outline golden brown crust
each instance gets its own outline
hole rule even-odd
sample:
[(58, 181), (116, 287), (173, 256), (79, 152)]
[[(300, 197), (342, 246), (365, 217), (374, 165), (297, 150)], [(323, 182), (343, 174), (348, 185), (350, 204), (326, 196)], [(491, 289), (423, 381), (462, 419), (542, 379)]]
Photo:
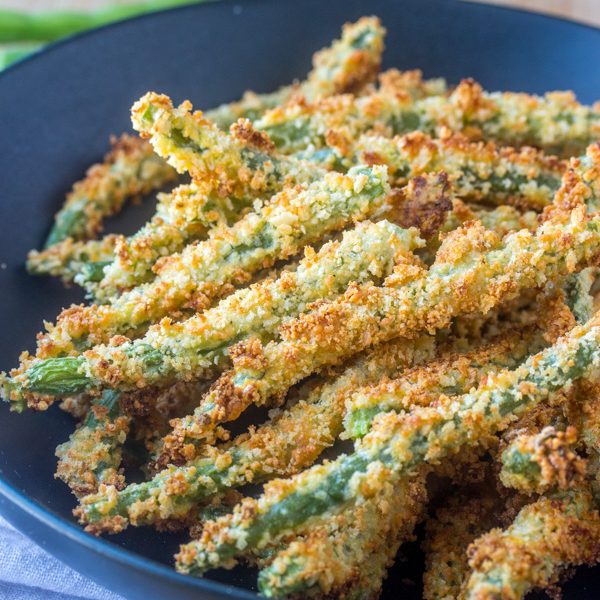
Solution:
[(405, 228), (416, 227), (420, 232), (423, 238), (428, 239), (438, 232), (445, 221), (447, 214), (453, 207), (449, 192), (450, 188), (448, 177), (443, 171), (429, 178), (422, 176), (413, 177), (405, 188), (393, 190), (393, 197), (391, 204), (398, 207), (390, 216), (396, 223)]
[(423, 596), (425, 600), (453, 600), (458, 596), (464, 579), (469, 569), (467, 550), (470, 544), (479, 536), (497, 524), (497, 517), (502, 504), (501, 498), (483, 489), (475, 489), (473, 493), (457, 492), (436, 511), (435, 516), (428, 519), (423, 547), (425, 554), (425, 570), (423, 578), (424, 590)]
[(464, 583), (460, 599), (489, 600), (500, 597), (510, 600), (518, 600), (533, 588), (545, 588), (557, 583), (568, 567), (584, 564), (594, 564), (600, 559), (600, 546), (597, 541), (600, 530), (600, 519), (587, 491), (580, 488), (554, 498), (542, 498), (520, 510), (513, 525), (506, 530), (494, 529), (477, 540), (470, 546), (468, 552), (471, 575)]
[(231, 135), (243, 143), (256, 149), (257, 150), (269, 153), (275, 151), (275, 146), (266, 133), (255, 129), (249, 119), (239, 119), (236, 123), (232, 124), (230, 131)]

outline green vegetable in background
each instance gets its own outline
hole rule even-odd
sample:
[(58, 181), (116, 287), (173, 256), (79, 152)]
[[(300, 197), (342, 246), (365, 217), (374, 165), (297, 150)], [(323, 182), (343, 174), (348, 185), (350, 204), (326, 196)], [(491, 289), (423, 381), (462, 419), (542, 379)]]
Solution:
[(102, 9), (88, 12), (68, 11), (55, 11), (28, 13), (8, 9), (0, 10), (0, 42), (12, 42), (24, 40), (46, 42), (55, 40), (90, 28), (97, 27), (119, 20), (149, 12), (198, 2), (203, 0), (157, 0), (130, 4), (110, 5)]
[[(40, 43), (28, 41), (24, 41), (22, 42), (4, 44), (0, 44), (0, 70), (1, 70), (35, 52), (44, 47)], [(2, 29), (3, 24), (0, 23), (0, 32)]]
[(29, 13), (10, 9), (0, 9), (0, 70), (38, 50), (43, 46), (42, 42), (50, 42), (89, 29), (105, 25), (112, 22), (159, 10), (207, 1), (205, 0), (155, 0), (130, 4), (109, 5), (99, 10), (86, 12), (61, 10)]

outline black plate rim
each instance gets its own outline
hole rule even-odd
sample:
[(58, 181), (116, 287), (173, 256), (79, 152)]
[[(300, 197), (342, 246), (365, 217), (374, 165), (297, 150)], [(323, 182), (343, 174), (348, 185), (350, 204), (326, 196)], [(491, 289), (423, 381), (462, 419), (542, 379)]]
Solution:
[(149, 572), (178, 584), (182, 584), (204, 591), (213, 592), (223, 596), (228, 595), (237, 600), (255, 600), (258, 596), (242, 588), (207, 579), (193, 577), (180, 574), (175, 570), (148, 558), (143, 557), (138, 554), (111, 542), (109, 538), (96, 537), (87, 533), (79, 526), (48, 510), (38, 503), (18, 491), (4, 480), (0, 474), (0, 495), (21, 510), (50, 528), (102, 556), (125, 564), (141, 572)]
[[(34, 519), (101, 556), (130, 567), (141, 573), (146, 573), (168, 580), (175, 584), (199, 591), (210, 592), (239, 600), (254, 600), (261, 597), (246, 589), (212, 580), (183, 575), (168, 567), (152, 559), (143, 557), (136, 553), (111, 542), (109, 538), (96, 537), (85, 532), (80, 526), (53, 512), (20, 492), (5, 480), (0, 472), (0, 496)], [(0, 72), (0, 82), (8, 74), (12, 74), (21, 67), (67, 45), (78, 43), (80, 39), (102, 35), (104, 31), (120, 27), (133, 21), (160, 18), (162, 14), (201, 9), (205, 6), (217, 5), (232, 6), (247, 4), (269, 4), (274, 0), (205, 0), (198, 4), (190, 4), (159, 10), (129, 18), (77, 33), (49, 44)], [(536, 12), (526, 9), (474, 2), (467, 0), (445, 0), (446, 2), (470, 6), (472, 10), (493, 13), (497, 11), (520, 14), (541, 21), (547, 21), (567, 24), (578, 29), (600, 32), (600, 27), (550, 14)]]

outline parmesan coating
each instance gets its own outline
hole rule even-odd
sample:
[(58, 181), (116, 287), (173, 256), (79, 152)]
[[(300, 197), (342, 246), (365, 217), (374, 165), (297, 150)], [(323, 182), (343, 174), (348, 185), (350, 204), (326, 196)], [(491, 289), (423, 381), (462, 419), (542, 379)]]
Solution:
[(525, 230), (508, 234), (502, 240), (476, 222), (451, 233), (444, 241), (432, 266), (427, 270), (411, 265), (397, 271), (383, 286), (353, 286), (339, 299), (321, 304), (281, 328), (281, 340), (263, 345), (257, 342), (241, 343), (232, 355), (234, 366), (215, 383), (203, 404), (212, 407), (208, 419), (202, 410), (177, 423), (172, 440), (176, 447), (202, 437), (217, 423), (235, 418), (248, 406), (279, 398), (296, 382), (326, 366), (337, 364), (347, 357), (374, 344), (402, 336), (410, 337), (423, 330), (431, 332), (447, 326), (454, 316), (478, 312), (485, 313), (502, 302), (516, 297), (521, 290), (552, 284), (593, 261), (600, 251), (600, 216), (587, 214), (588, 207), (593, 207), (599, 196), (600, 177), (596, 165), (600, 164), (600, 146), (591, 146), (586, 160), (574, 160), (557, 195), (551, 216), (532, 234)]
[(423, 596), (425, 600), (455, 600), (458, 596), (464, 579), (469, 572), (467, 549), (474, 540), (497, 524), (498, 514), (501, 508), (499, 497), (483, 490), (477, 490), (475, 497), (460, 492), (454, 495), (437, 510), (434, 517), (429, 518), (426, 523), (426, 530), (423, 548), (425, 555), (425, 569), (423, 577), (424, 591)]
[(102, 274), (101, 270), (114, 259), (115, 249), (120, 237), (116, 235), (108, 235), (99, 240), (75, 241), (70, 237), (54, 244), (42, 251), (33, 250), (29, 252), (27, 260), (27, 269), (30, 274), (37, 275), (49, 275), (61, 277), (65, 284), (72, 283), (78, 274), (85, 271), (88, 278), (96, 279)]
[(343, 599), (376, 597), (388, 566), (392, 562), (401, 543), (411, 538), (414, 527), (422, 517), (427, 495), (424, 475), (412, 480), (394, 477), (393, 473), (383, 470), (367, 495), (355, 505), (325, 520), (279, 552), (271, 563), (259, 572), (258, 583), (262, 595), (268, 598), (307, 598), (328, 596)]
[[(315, 301), (340, 296), (351, 282), (380, 281), (391, 274), (397, 263), (415, 261), (412, 251), (422, 243), (415, 229), (404, 230), (386, 221), (376, 223), (366, 222), (345, 233), (341, 240), (328, 243), (317, 254), (308, 246), (305, 251), (305, 257), (294, 272), (285, 272), (276, 280), (266, 279), (227, 297), (215, 307), (179, 323), (164, 319), (157, 325), (152, 326), (142, 338), (108, 346), (97, 346), (83, 354), (79, 365), (70, 358), (56, 358), (34, 364), (27, 373), (37, 371), (38, 390), (50, 394), (50, 387), (43, 387), (41, 372), (47, 367), (49, 376), (52, 370), (60, 370), (69, 381), (69, 389), (61, 389), (59, 381), (54, 390), (57, 395), (74, 392), (76, 373), (81, 373), (78, 392), (93, 386), (107, 385), (113, 388), (133, 390), (153, 385), (167, 386), (178, 380), (203, 379), (227, 365), (228, 347), (245, 338), (272, 340), (282, 324), (306, 310)], [(76, 372), (68, 377), (64, 366), (71, 364)]]
[(537, 432), (520, 434), (503, 450), (500, 458), (502, 467), (498, 476), (503, 485), (529, 494), (534, 493), (542, 494), (555, 488), (564, 490), (581, 483), (586, 471), (586, 462), (576, 453), (575, 448), (578, 441), (576, 428), (569, 426), (562, 432), (551, 425)]
[[(432, 96), (445, 95), (447, 92), (447, 86), (446, 81), (442, 78), (428, 79), (424, 81), (422, 71), (418, 69), (403, 71), (393, 68), (391, 68), (379, 74), (378, 79), (379, 85), (379, 89), (387, 93), (392, 93), (398, 95), (406, 94), (415, 99), (423, 98)], [(345, 93), (342, 91), (337, 91), (338, 94)]]
[(593, 564), (600, 559), (600, 551), (597, 540), (600, 534), (600, 519), (591, 495), (585, 488), (579, 487), (541, 498), (521, 510), (510, 527), (504, 530), (494, 529), (474, 542), (468, 549), (471, 572), (464, 585), (459, 598), (477, 600), (490, 600), (498, 598), (509, 600), (518, 600), (535, 588), (546, 588), (557, 582), (567, 568), (584, 564)]
[(70, 237), (75, 241), (94, 238), (101, 229), (103, 218), (119, 212), (127, 198), (134, 198), (160, 188), (175, 179), (176, 173), (157, 156), (146, 142), (128, 135), (124, 135), (111, 141), (113, 148), (105, 157), (103, 163), (92, 166), (88, 171), (84, 179), (75, 184), (64, 205), (55, 217), (55, 223), (46, 241), (45, 249)]
[[(363, 87), (374, 80), (380, 66), (385, 31), (377, 17), (364, 17), (353, 23), (347, 23), (343, 26), (341, 39), (333, 41), (330, 46), (319, 51), (313, 57), (313, 67), (305, 80), (299, 84), (283, 87), (275, 92), (267, 94), (257, 94), (253, 92), (246, 92), (240, 101), (222, 105), (208, 112), (207, 116), (218, 124), (222, 129), (226, 129), (240, 118), (256, 119), (267, 110), (285, 102), (295, 95), (299, 95), (310, 101), (336, 94), (360, 92)], [(444, 86), (438, 82), (423, 82), (419, 73), (409, 72), (398, 77), (397, 86), (417, 90), (424, 90), (423, 93), (443, 93)]]
[[(333, 375), (290, 407), (276, 414), (271, 421), (234, 440), (232, 446), (208, 457), (202, 454), (195, 458), (196, 448), (188, 445), (178, 457), (167, 456), (157, 462), (164, 466), (172, 460), (183, 467), (166, 469), (149, 482), (132, 485), (115, 496), (110, 488), (83, 501), (78, 513), (83, 522), (91, 524), (94, 533), (122, 528), (127, 523), (123, 519), (134, 517), (133, 524), (147, 524), (163, 519), (184, 516), (195, 503), (227, 485), (233, 487), (247, 483), (254, 483), (277, 476), (291, 475), (311, 465), (322, 451), (333, 443), (342, 430), (342, 419), (345, 404), (358, 387), (379, 382), (383, 377), (393, 377), (406, 368), (425, 362), (430, 370), (437, 347), (434, 337), (425, 335), (415, 340), (398, 340), (381, 345), (358, 358), (339, 375)], [(508, 334), (506, 341), (496, 343), (505, 350), (508, 344), (519, 345), (519, 334)], [(542, 312), (554, 323), (556, 310), (551, 307)], [(166, 485), (175, 476), (181, 484), (176, 489)], [(486, 350), (479, 353), (481, 360), (493, 357), (493, 352)], [(212, 473), (212, 464), (219, 464), (219, 473)]]
[(441, 139), (434, 139), (422, 132), (418, 131), (400, 137), (388, 138), (371, 134), (362, 136), (352, 149), (354, 153), (349, 163), (356, 159), (369, 164), (384, 164), (388, 166), (391, 183), (404, 186), (407, 179), (424, 173), (441, 170), (446, 172), (458, 197), (469, 201), (513, 205), (519, 208), (540, 211), (552, 202), (553, 196), (560, 186), (562, 175), (566, 167), (566, 162), (528, 147), (517, 150), (507, 147), (499, 146), (492, 142), (473, 142), (462, 134), (443, 131)]
[(80, 428), (75, 431), (67, 442), (58, 446), (55, 453), (59, 459), (56, 476), (64, 481), (71, 489), (75, 495), (79, 497), (95, 492), (100, 485), (110, 485), (118, 489), (124, 487), (124, 478), (120, 468), (121, 462), (122, 445), (129, 431), (130, 425), (130, 418), (122, 413), (119, 407), (119, 394), (108, 389), (99, 401), (93, 404)]
[(536, 352), (545, 346), (543, 332), (531, 330), (517, 331), (465, 354), (450, 351), (443, 354), (430, 363), (404, 372), (400, 378), (395, 380), (384, 380), (373, 386), (368, 386), (355, 392), (348, 400), (344, 420), (346, 437), (357, 438), (366, 435), (377, 414), (392, 411), (401, 412), (410, 410), (415, 406), (426, 406), (434, 402), (442, 395), (459, 395), (467, 392), (481, 381), (487, 374), (502, 368), (515, 368), (531, 354)]
[[(312, 525), (305, 537), (281, 551), (273, 563), (259, 574), (259, 586), (264, 595), (278, 597), (290, 594), (295, 596), (327, 594), (345, 598), (348, 592), (352, 597), (365, 597), (361, 578), (367, 576), (370, 593), (375, 594), (380, 589), (386, 563), (393, 560), (400, 544), (413, 528), (421, 509), (412, 496), (404, 494), (410, 478), (398, 481), (393, 475), (385, 481), (392, 481), (396, 491), (393, 504), (400, 513), (388, 512), (378, 518), (377, 531), (386, 531), (387, 539), (385, 544), (380, 541), (369, 557), (367, 553), (375, 524), (368, 520), (360, 520), (355, 513), (360, 516), (365, 507), (375, 510), (369, 503), (379, 503), (377, 496), (362, 499), (358, 508), (344, 509), (340, 514), (325, 518), (322, 526), (318, 521)], [(485, 364), (491, 368), (506, 366), (502, 360), (515, 344), (523, 356), (535, 348), (530, 331), (528, 349), (517, 334), (510, 335), (501, 342), (486, 344), (479, 350), (468, 354), (470, 364)], [(402, 373), (402, 380), (419, 381), (419, 375), (427, 378), (430, 371), (429, 384), (435, 379), (443, 379), (453, 361), (442, 357)], [(468, 467), (477, 454), (462, 452), (459, 458), (460, 463)], [(398, 534), (394, 537), (387, 528), (396, 513), (402, 515), (401, 523), (390, 528)], [(427, 401), (427, 389), (420, 395), (414, 394), (414, 405), (425, 405)], [(479, 377), (473, 377), (473, 383), (462, 390), (454, 388), (453, 393), (463, 393), (478, 382)], [(466, 550), (468, 543), (474, 539), (474, 534), (464, 545), (464, 567), (466, 567)], [(415, 484), (421, 487), (424, 483), (424, 477), (418, 477)], [(443, 392), (438, 392), (431, 400), (437, 399)], [(411, 404), (407, 401), (404, 408), (410, 410)], [(557, 331), (547, 331), (551, 335), (559, 335)], [(451, 475), (454, 479), (461, 469)], [(512, 364), (519, 362), (516, 355)], [(401, 524), (408, 525), (409, 529), (402, 528)], [(545, 317), (552, 319), (552, 312)], [(558, 305), (555, 310), (561, 310)]]
[(289, 476), (311, 465), (324, 449), (332, 445), (340, 433), (345, 400), (353, 389), (369, 382), (375, 382), (383, 376), (392, 376), (409, 366), (431, 360), (436, 349), (435, 340), (428, 335), (417, 341), (401, 340), (383, 345), (358, 358), (340, 374), (329, 377), (306, 395), (283, 410), (277, 412), (268, 422), (239, 436), (223, 449), (204, 449), (206, 453), (194, 458), (195, 448), (181, 458), (182, 466), (166, 468), (148, 482), (130, 485), (120, 492), (106, 486), (96, 494), (83, 499), (77, 513), (81, 520), (95, 533), (120, 531), (128, 523), (139, 525), (153, 523), (160, 520), (184, 517), (199, 503), (228, 487), (233, 488), (249, 483), (256, 483), (278, 476)]
[(349, 143), (370, 129), (387, 136), (419, 130), (431, 135), (440, 134), (443, 128), (462, 133), (472, 139), (486, 139), (513, 146), (534, 146), (548, 153), (567, 157), (584, 151), (586, 146), (600, 138), (600, 115), (595, 108), (579, 104), (571, 92), (552, 92), (540, 97), (525, 94), (484, 92), (479, 84), (467, 78), (448, 96), (441, 95), (414, 100), (407, 94), (398, 95), (383, 89), (362, 97), (346, 95), (333, 96), (312, 104), (300, 99), (272, 109), (254, 124), (257, 128), (267, 133), (280, 150), (287, 153), (306, 151), (313, 152), (331, 145), (333, 138), (339, 148), (345, 140)]
[(193, 113), (190, 101), (186, 101), (175, 109), (169, 96), (148, 92), (133, 105), (131, 112), (133, 126), (144, 137), (149, 139), (155, 151), (181, 173), (188, 172), (194, 180), (215, 190), (219, 196), (240, 199), (253, 198), (280, 190), (287, 184), (312, 180), (318, 171), (315, 167), (292, 158), (279, 155), (268, 137), (264, 133), (254, 130), (249, 121), (241, 120), (232, 126), (230, 136), (221, 131), (198, 111)]
[(384, 167), (355, 167), (346, 175), (327, 173), (322, 180), (309, 185), (288, 188), (275, 196), (270, 202), (251, 212), (232, 226), (212, 229), (208, 239), (188, 246), (181, 253), (166, 257), (155, 265), (156, 277), (153, 282), (139, 286), (121, 296), (111, 305), (73, 306), (63, 312), (54, 326), (49, 325), (49, 332), (38, 339), (38, 357), (43, 358), (79, 352), (96, 344), (108, 341), (115, 334), (141, 334), (152, 323), (183, 308), (199, 310), (209, 307), (212, 300), (229, 292), (233, 286), (247, 282), (253, 273), (273, 265), (275, 261), (293, 256), (308, 244), (319, 240), (323, 235), (341, 229), (354, 220), (361, 221), (385, 210), (389, 190)]
[(233, 224), (251, 209), (249, 204), (219, 197), (213, 192), (195, 184), (180, 185), (168, 194), (159, 194), (156, 214), (133, 236), (117, 236), (113, 255), (108, 262), (100, 263), (88, 262), (75, 277), (75, 282), (81, 285), (99, 302), (112, 302), (122, 293), (153, 279), (155, 275), (153, 267), (160, 258), (174, 254), (183, 250), (187, 244), (206, 238), (210, 230), (220, 225), (227, 226)]
[[(538, 210), (548, 204), (559, 183), (564, 164), (552, 158), (545, 158), (529, 148), (516, 152), (509, 149), (499, 150), (492, 144), (469, 143), (460, 136), (451, 136), (437, 142), (423, 134), (415, 133), (393, 141), (381, 137), (371, 136), (360, 141), (354, 155), (358, 160), (385, 164), (393, 174), (396, 185), (404, 185), (410, 177), (445, 169), (449, 170), (454, 189), (459, 196), (472, 200), (490, 199), (494, 202), (508, 201), (523, 207), (532, 207)], [(82, 284), (99, 299), (108, 301), (118, 293), (152, 278), (151, 267), (158, 258), (181, 250), (185, 244), (206, 234), (206, 226), (219, 221), (231, 223), (248, 209), (249, 198), (221, 198), (216, 194), (203, 192), (184, 186), (161, 199), (157, 215), (151, 223), (130, 240), (119, 238), (115, 261), (105, 269), (104, 279), (98, 284), (84, 273), (77, 281)], [(272, 191), (286, 184), (283, 174), (287, 173), (287, 180), (304, 180), (321, 176), (323, 171), (290, 161), (289, 165), (277, 158), (277, 176), (269, 180)], [(268, 161), (264, 152), (260, 161), (255, 155), (239, 149), (226, 138), (224, 144), (234, 155), (233, 161), (246, 166), (237, 172), (247, 178), (251, 177), (253, 186), (261, 176), (261, 169)], [(226, 155), (220, 158), (219, 165), (227, 161)], [(246, 130), (246, 137), (252, 139), (253, 135)], [(165, 203), (169, 210), (162, 210)], [(182, 151), (189, 152), (187, 145)]]
[[(199, 578), (211, 569), (247, 565), (258, 573), (255, 590), (267, 599), (378, 600), (404, 541), (414, 541), (424, 523), (425, 600), (512, 600), (540, 588), (554, 597), (577, 565), (600, 563), (600, 103), (583, 106), (570, 91), (539, 95), (486, 91), (471, 78), (449, 88), (444, 79), (425, 79), (420, 71), (380, 70), (386, 30), (373, 15), (342, 26), (341, 37), (315, 54), (307, 77), (265, 95), (247, 91), (240, 100), (205, 112), (150, 90), (130, 108), (131, 121), (140, 138), (123, 135), (66, 198), (43, 250), (29, 252), (26, 269), (34, 275), (50, 274), (82, 287), (89, 303), (67, 307), (37, 337), (36, 353), (22, 352), (16, 368), (0, 375), (0, 396), (13, 411), (45, 410), (56, 402), (79, 423), (57, 450), (57, 475), (74, 494), (74, 516), (89, 534), (119, 534), (129, 527), (152, 526), (157, 532), (190, 532), (175, 558), (176, 571)], [(136, 233), (99, 236), (104, 219), (150, 191), (158, 191), (155, 213)]]
[(487, 436), (503, 430), (517, 417), (523, 415), (561, 389), (580, 379), (596, 375), (600, 367), (600, 314), (586, 324), (575, 328), (549, 348), (531, 357), (514, 371), (505, 370), (489, 375), (476, 389), (460, 397), (441, 397), (435, 405), (415, 408), (407, 415), (388, 413), (376, 417), (371, 432), (357, 443), (355, 453), (341, 456), (334, 461), (315, 466), (287, 480), (276, 480), (268, 483), (259, 499), (245, 498), (231, 514), (206, 524), (201, 538), (182, 547), (177, 559), (178, 570), (198, 575), (212, 567), (227, 564), (242, 550), (276, 541), (281, 535), (309, 525), (314, 518), (337, 513), (344, 504), (369, 493), (371, 474), (390, 467), (396, 473), (409, 475), (426, 464), (436, 465), (442, 460), (459, 453), (462, 448), (475, 446)]
[[(394, 140), (372, 135), (361, 138), (353, 151), (351, 163), (357, 159), (373, 164), (386, 164), (396, 185), (404, 185), (408, 178), (439, 170), (448, 171), (455, 194), (470, 201), (508, 202), (519, 207), (539, 210), (548, 204), (559, 183), (564, 163), (551, 157), (547, 158), (530, 148), (519, 151), (497, 147), (492, 143), (471, 143), (459, 135), (450, 135), (435, 141), (419, 131)], [(204, 236), (208, 227), (218, 222), (232, 223), (248, 211), (249, 199), (221, 198), (216, 194), (203, 191), (192, 185), (179, 187), (170, 194), (160, 194), (156, 217), (132, 238), (116, 237), (117, 251), (96, 257), (98, 242), (80, 243), (74, 247), (69, 239), (50, 253), (31, 253), (28, 267), (37, 274), (61, 275), (69, 281), (82, 270), (77, 280), (99, 299), (110, 301), (116, 294), (145, 282), (154, 276), (151, 269), (158, 258), (178, 252), (188, 243)], [(520, 228), (507, 219), (514, 220), (520, 213), (510, 210), (510, 206), (499, 206), (496, 224), (506, 223), (505, 231)], [(72, 260), (67, 252), (77, 252)], [(484, 214), (469, 217), (484, 219)], [(493, 210), (487, 220), (495, 217)]]
[(200, 396), (206, 389), (206, 383), (186, 383), (175, 385), (159, 393), (148, 396), (120, 394), (114, 390), (105, 390), (100, 397), (88, 397), (89, 407), (81, 426), (72, 434), (67, 442), (58, 446), (56, 454), (59, 459), (56, 476), (64, 481), (78, 498), (97, 492), (100, 487), (121, 490), (125, 485), (121, 464), (123, 444), (132, 435), (151, 449), (157, 438), (164, 434), (170, 418), (189, 412), (190, 408), (196, 405)]
[[(54, 246), (51, 252), (32, 251), (28, 258), (28, 270), (35, 275), (47, 274), (61, 276), (65, 282), (71, 282), (78, 273), (82, 282), (87, 283), (88, 291), (94, 292), (92, 284), (101, 278), (103, 268), (114, 259), (116, 260), (103, 287), (116, 286), (118, 290), (127, 289), (142, 283), (149, 273), (147, 268), (142, 269), (141, 264), (150, 266), (161, 256), (180, 251), (186, 243), (198, 238), (193, 216), (188, 214), (188, 220), (180, 221), (160, 213), (132, 241), (119, 238), (120, 248), (114, 257), (110, 251), (100, 254), (93, 242), (74, 244), (69, 236), (59, 243), (60, 229), (66, 232), (72, 227), (87, 227), (86, 238), (91, 238), (97, 233), (103, 217), (119, 210), (124, 198), (118, 187), (111, 192), (104, 182), (110, 175), (115, 176), (120, 170), (126, 178), (138, 168), (140, 191), (136, 190), (136, 182), (132, 180), (127, 195), (136, 195), (158, 189), (175, 178), (175, 172), (154, 155), (150, 143), (125, 135), (118, 141), (113, 141), (114, 149), (105, 159), (106, 164), (93, 167), (90, 171), (86, 183), (76, 186), (81, 195), (113, 194), (114, 207), (108, 214), (89, 212), (109, 210), (110, 197), (104, 203), (97, 201), (90, 207), (81, 206), (89, 213), (81, 216), (72, 208), (66, 212), (66, 206), (78, 199), (72, 195), (64, 209), (57, 216), (58, 222), (47, 246)], [(385, 31), (376, 18), (362, 18), (357, 23), (344, 25), (342, 38), (314, 56), (315, 67), (301, 87), (291, 86), (277, 92), (259, 97), (267, 99), (265, 109), (299, 91), (309, 99), (358, 90), (373, 79), (380, 63)], [(223, 129), (228, 129), (237, 119), (258, 116), (257, 96), (249, 92), (243, 101), (222, 106), (207, 113), (209, 119), (216, 120)], [(399, 72), (393, 71), (385, 79), (388, 85), (411, 90), (414, 94), (430, 95), (444, 92), (443, 80), (423, 81), (419, 71)], [(91, 220), (86, 224), (76, 222), (84, 217)]]

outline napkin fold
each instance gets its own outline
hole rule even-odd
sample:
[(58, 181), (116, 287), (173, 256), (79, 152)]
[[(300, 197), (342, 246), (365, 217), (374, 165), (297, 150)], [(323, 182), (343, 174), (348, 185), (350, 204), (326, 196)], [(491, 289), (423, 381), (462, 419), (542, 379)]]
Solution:
[(70, 568), (49, 554), (11, 526), (8, 522), (0, 517), (0, 599), (5, 600), (125, 600), (123, 597), (108, 591)]

